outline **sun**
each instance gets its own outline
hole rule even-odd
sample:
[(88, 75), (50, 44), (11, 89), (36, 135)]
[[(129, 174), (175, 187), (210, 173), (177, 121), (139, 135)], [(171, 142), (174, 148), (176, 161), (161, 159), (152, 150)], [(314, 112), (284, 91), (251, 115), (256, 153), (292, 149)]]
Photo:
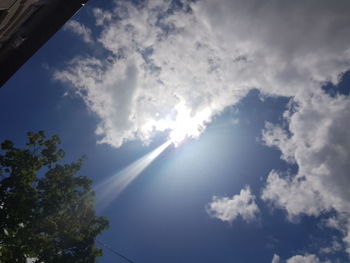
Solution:
[[(168, 132), (168, 140), (176, 147), (183, 143), (186, 139), (191, 138), (197, 138), (204, 130), (207, 123), (210, 122), (211, 118), (213, 115), (213, 110), (209, 107), (204, 107), (201, 109), (195, 111), (182, 102), (178, 104), (173, 108), (172, 112), (165, 117), (153, 121), (148, 123), (148, 130), (152, 132), (155, 131)], [(159, 115), (157, 113), (157, 118)]]
[(209, 108), (206, 108), (200, 111), (195, 114), (192, 113), (190, 109), (183, 104), (180, 104), (175, 108), (177, 113), (175, 118), (169, 126), (169, 140), (176, 146), (180, 145), (185, 139), (190, 138), (197, 138), (201, 134), (205, 127), (205, 125), (208, 121), (211, 115), (211, 112)]

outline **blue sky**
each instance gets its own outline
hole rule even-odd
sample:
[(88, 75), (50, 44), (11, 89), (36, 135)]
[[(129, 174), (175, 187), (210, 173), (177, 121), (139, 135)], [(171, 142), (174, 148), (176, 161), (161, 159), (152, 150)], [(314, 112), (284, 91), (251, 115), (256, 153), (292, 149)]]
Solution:
[[(136, 262), (288, 262), (348, 262), (350, 250), (349, 218), (350, 184), (349, 176), (350, 138), (348, 133), (350, 110), (349, 90), (350, 48), (349, 3), (324, 1), (295, 2), (221, 1), (214, 5), (211, 1), (180, 2), (146, 1), (107, 1), (103, 2), (91, 0), (72, 20), (51, 39), (20, 69), (0, 91), (0, 120), (2, 124), (0, 139), (11, 139), (18, 145), (23, 144), (26, 131), (44, 130), (48, 135), (59, 134), (69, 162), (85, 154), (89, 157), (80, 173), (93, 179), (96, 186), (114, 177), (117, 190), (119, 172), (169, 140), (173, 142), (122, 191), (106, 205), (97, 205), (98, 214), (108, 216), (110, 227), (99, 239)], [(104, 248), (104, 255), (98, 262), (125, 262)], [(97, 192), (97, 200), (103, 194), (102, 189)]]

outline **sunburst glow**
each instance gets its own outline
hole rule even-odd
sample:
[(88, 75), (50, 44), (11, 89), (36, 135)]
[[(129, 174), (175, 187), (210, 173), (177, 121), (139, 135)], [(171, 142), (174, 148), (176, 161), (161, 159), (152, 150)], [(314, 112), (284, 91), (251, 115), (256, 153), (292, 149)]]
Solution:
[(96, 187), (97, 197), (97, 205), (100, 207), (105, 207), (112, 201), (139, 175), (171, 144), (170, 140), (161, 145), (157, 148), (139, 159), (135, 161), (125, 168), (113, 176), (107, 179), (101, 183)]
[(180, 145), (185, 139), (190, 138), (197, 138), (205, 128), (205, 125), (209, 120), (212, 114), (211, 109), (207, 107), (202, 110), (195, 113), (191, 112), (191, 110), (182, 103), (179, 103), (175, 108), (175, 117), (170, 117), (157, 121), (153, 126), (158, 130), (162, 131), (169, 130), (169, 140), (176, 146)]

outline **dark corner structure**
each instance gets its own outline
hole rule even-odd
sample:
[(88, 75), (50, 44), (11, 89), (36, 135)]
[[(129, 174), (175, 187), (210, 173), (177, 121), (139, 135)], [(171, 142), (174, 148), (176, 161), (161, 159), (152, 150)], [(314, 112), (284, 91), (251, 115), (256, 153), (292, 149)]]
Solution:
[(89, 0), (0, 0), (0, 87), (2, 87), (9, 78), (51, 37), (84, 5)]

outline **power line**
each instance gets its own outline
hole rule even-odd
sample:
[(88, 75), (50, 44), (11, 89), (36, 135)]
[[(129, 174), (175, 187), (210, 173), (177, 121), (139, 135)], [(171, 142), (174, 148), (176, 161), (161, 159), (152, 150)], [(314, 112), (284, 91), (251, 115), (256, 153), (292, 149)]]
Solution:
[(96, 239), (97, 242), (101, 245), (109, 250), (113, 253), (117, 255), (125, 260), (130, 263), (135, 263), (135, 262), (123, 255), (108, 245)]

